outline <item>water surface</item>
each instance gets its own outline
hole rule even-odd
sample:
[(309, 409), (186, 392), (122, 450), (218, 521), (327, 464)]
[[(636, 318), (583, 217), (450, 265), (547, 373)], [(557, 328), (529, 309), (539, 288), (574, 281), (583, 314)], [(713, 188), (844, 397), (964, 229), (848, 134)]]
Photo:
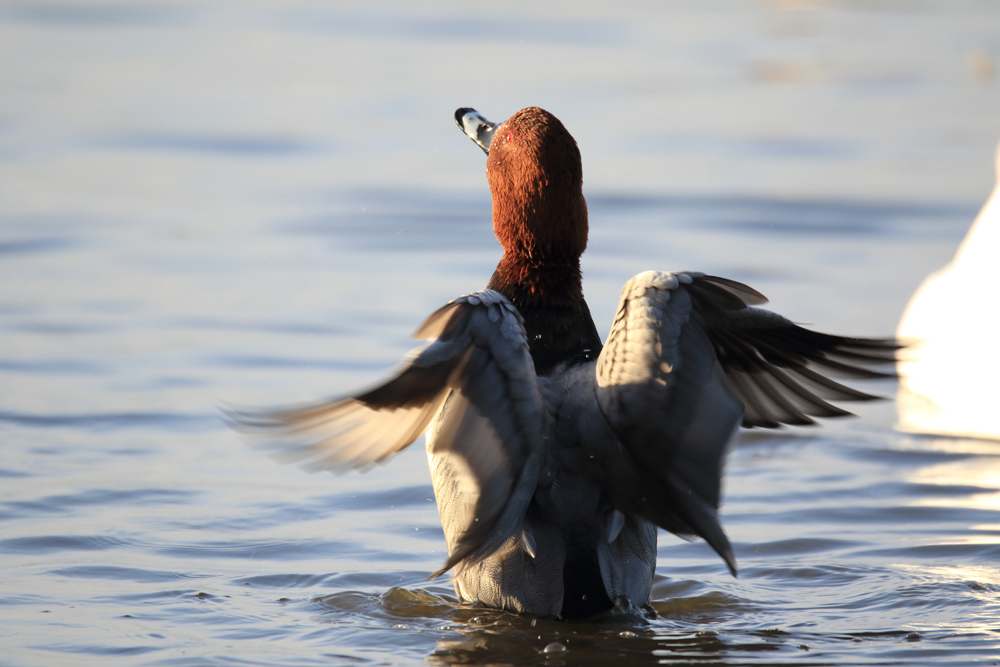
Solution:
[[(314, 475), (277, 464), (246, 446), (217, 419), (220, 404), (269, 405), (340, 395), (378, 381), (412, 345), (409, 335), (435, 307), (485, 284), (501, 252), (492, 236), (483, 155), (452, 125), (453, 108), (471, 104), (496, 121), (529, 104), (545, 106), (568, 124), (584, 155), (592, 240), (583, 261), (586, 294), (600, 331), (607, 332), (623, 281), (645, 269), (697, 269), (749, 282), (791, 319), (837, 333), (888, 335), (921, 278), (947, 261), (991, 187), (1000, 91), (989, 66), (1000, 49), (1000, 12), (992, 2), (747, 2), (512, 5), (499, 14), (447, 3), (177, 2), (0, 2), (0, 448), (0, 665), (622, 664), (990, 664), (1000, 662), (1000, 444), (897, 434), (891, 402), (859, 407), (860, 419), (746, 435), (729, 460), (723, 517), (742, 570), (735, 580), (707, 546), (661, 534), (652, 620), (572, 624), (459, 606), (447, 581), (425, 580), (444, 560), (444, 543), (420, 443), (368, 474)], [(896, 387), (887, 381), (872, 390), (891, 397)]]

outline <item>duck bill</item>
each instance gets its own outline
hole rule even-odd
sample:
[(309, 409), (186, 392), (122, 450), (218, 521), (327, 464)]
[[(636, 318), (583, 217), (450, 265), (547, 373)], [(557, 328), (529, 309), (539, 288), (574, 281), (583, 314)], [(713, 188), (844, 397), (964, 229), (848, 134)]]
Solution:
[(455, 113), (455, 118), (456, 122), (463, 132), (478, 145), (488, 154), (492, 139), (495, 131), (499, 124), (494, 124), (487, 120), (477, 111), (471, 108), (459, 108)]

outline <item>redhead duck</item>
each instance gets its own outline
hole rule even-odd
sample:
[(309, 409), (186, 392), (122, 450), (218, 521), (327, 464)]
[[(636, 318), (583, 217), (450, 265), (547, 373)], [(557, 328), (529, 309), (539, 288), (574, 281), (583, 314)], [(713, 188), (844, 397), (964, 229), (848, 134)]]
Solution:
[(867, 400), (873, 397), (828, 379), (821, 370), (862, 378), (882, 376), (868, 367), (892, 361), (896, 347), (892, 341), (848, 338), (809, 331), (756, 306), (767, 301), (759, 292), (735, 281), (694, 272), (643, 272), (625, 283), (610, 335), (603, 345), (582, 293), (580, 258), (587, 245), (588, 225), (580, 153), (572, 136), (552, 114), (535, 107), (523, 109), (502, 124), (491, 124), (471, 108), (456, 111), (458, 125), (487, 153), (487, 175), (492, 194), (494, 231), (505, 252), (485, 290), (457, 298), (430, 316), (414, 336), (431, 342), (416, 352), (390, 380), (361, 394), (315, 405), (264, 412), (230, 413), (237, 427), (269, 439), (269, 447), (311, 469), (359, 469), (392, 456), (426, 432), (426, 451), (449, 554), (437, 576), (454, 567), (456, 592), (463, 602), (562, 618), (587, 617), (614, 609), (636, 613), (648, 606), (656, 559), (657, 526), (687, 538), (703, 537), (736, 574), (735, 555), (717, 517), (723, 458), (739, 427), (775, 427), (848, 414), (827, 400)]
[[(987, 352), (995, 349), (998, 319), (991, 295), (1000, 248), (1000, 185), (999, 181), (969, 231), (950, 264), (929, 276), (913, 295), (897, 329), (897, 337), (912, 342), (912, 346), (899, 362), (900, 388), (897, 403), (900, 429), (912, 432), (994, 439), (1000, 440), (1000, 413), (997, 409), (995, 392), (984, 390), (984, 382), (991, 382), (1000, 372), (1000, 354)], [(999, 146), (996, 155), (996, 174), (1000, 180), (1000, 150)]]

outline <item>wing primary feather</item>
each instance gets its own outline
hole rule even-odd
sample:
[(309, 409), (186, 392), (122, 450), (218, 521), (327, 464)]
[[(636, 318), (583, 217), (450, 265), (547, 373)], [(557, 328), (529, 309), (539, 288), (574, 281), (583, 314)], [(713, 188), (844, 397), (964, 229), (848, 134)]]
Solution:
[(698, 279), (686, 287), (694, 297), (706, 305), (710, 304), (712, 308), (726, 311), (745, 310), (747, 305), (742, 298), (723, 286), (703, 279)]
[(901, 346), (896, 340), (842, 337), (806, 329), (773, 312), (745, 306), (735, 308), (734, 299), (748, 300), (757, 297), (741, 295), (739, 283), (732, 285), (708, 276), (697, 277), (687, 289), (692, 293), (696, 313), (715, 349), (720, 364), (745, 405), (744, 426), (776, 427), (782, 423), (801, 425), (813, 423), (812, 417), (838, 417), (852, 414), (831, 404), (826, 400), (871, 400), (878, 397), (845, 386), (829, 378), (825, 374), (854, 379), (878, 379), (894, 377), (893, 372), (878, 370), (872, 367), (893, 363)]
[(768, 299), (761, 293), (745, 284), (729, 279), (711, 275), (703, 275), (700, 280), (716, 284), (749, 305), (760, 305), (768, 302)]
[(772, 418), (760, 399), (760, 393), (752, 379), (752, 375), (748, 372), (736, 371), (727, 373), (727, 377), (733, 385), (745, 405), (745, 413), (743, 419), (743, 426), (747, 427), (754, 426), (769, 428), (777, 428), (781, 425)]
[[(846, 344), (836, 337), (816, 338), (811, 335), (817, 333), (795, 326), (795, 329), (767, 331), (771, 338), (780, 339), (780, 343), (770, 343), (764, 334), (764, 330), (750, 332), (749, 336), (756, 345), (763, 347), (779, 357), (796, 358), (819, 362), (832, 357), (848, 362), (858, 362), (870, 365), (885, 365), (893, 363), (896, 350), (874, 349), (868, 354), (868, 349)], [(891, 373), (879, 373), (883, 376), (889, 376)], [(872, 371), (854, 366), (858, 370)]]
[(791, 373), (801, 376), (807, 381), (827, 392), (826, 398), (831, 400), (862, 401), (878, 400), (880, 397), (860, 391), (837, 382), (805, 366), (787, 369)]
[(793, 425), (812, 425), (816, 422), (805, 415), (800, 408), (792, 404), (775, 384), (774, 373), (775, 369), (770, 373), (761, 373), (754, 375), (753, 379), (758, 387), (777, 409), (771, 413), (777, 422)]
[[(785, 387), (794, 394), (795, 398), (806, 406), (803, 410), (806, 414), (817, 416), (845, 416), (850, 413), (842, 409), (834, 406), (815, 394), (802, 384), (796, 381), (783, 369), (776, 367), (771, 369), (770, 374)], [(869, 395), (856, 392), (862, 396), (867, 397)], [(830, 381), (833, 385), (842, 386)]]
[(893, 373), (877, 371), (842, 362), (826, 357), (822, 357), (817, 359), (811, 359), (810, 362), (815, 365), (828, 369), (848, 378), (855, 379), (887, 379), (895, 377)]

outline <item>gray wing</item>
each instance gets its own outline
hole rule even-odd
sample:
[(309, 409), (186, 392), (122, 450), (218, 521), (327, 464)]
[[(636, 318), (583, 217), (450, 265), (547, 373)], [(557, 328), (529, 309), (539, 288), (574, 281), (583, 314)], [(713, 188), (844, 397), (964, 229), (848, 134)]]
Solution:
[(437, 419), (434, 446), (438, 455), (449, 459), (449, 478), (468, 507), (450, 557), (439, 574), (466, 558), (481, 560), (501, 546), (508, 536), (520, 530), (520, 523), (537, 481), (542, 453), (542, 401), (522, 322), (514, 306), (497, 292), (487, 290), (458, 298), (433, 314), (413, 336), (419, 339), (436, 339), (418, 352), (388, 382), (356, 396), (312, 405), (267, 411), (227, 411), (232, 427), (254, 436), (268, 451), (284, 462), (296, 462), (308, 469), (340, 471), (365, 468), (396, 453), (417, 439), (445, 407), (446, 419)]
[(472, 343), (454, 380), (444, 405), (428, 433), (427, 451), (441, 519), (449, 545), (449, 558), (434, 577), (455, 566), (465, 568), (482, 562), (514, 538), (521, 538), (527, 508), (536, 490), (543, 457), (543, 403), (521, 318), (512, 304), (496, 292), (478, 293), (483, 304), (470, 314), (468, 326)]
[(645, 272), (626, 282), (611, 332), (596, 364), (598, 404), (621, 449), (604, 453), (605, 485), (615, 506), (625, 514), (634, 514), (681, 536), (701, 536), (720, 554), (735, 574), (735, 559), (729, 542), (718, 521), (722, 463), (730, 441), (742, 418), (742, 403), (728, 383), (706, 332), (695, 317), (695, 305), (686, 287), (692, 283), (691, 275)]
[(701, 535), (736, 572), (731, 547), (717, 519), (724, 456), (737, 425), (772, 427), (814, 423), (810, 416), (830, 417), (851, 414), (827, 402), (831, 400), (867, 400), (876, 398), (827, 378), (824, 371), (862, 379), (885, 376), (868, 367), (891, 363), (898, 347), (894, 341), (850, 338), (818, 333), (799, 327), (779, 315), (749, 305), (767, 302), (761, 294), (741, 283), (697, 273), (643, 273), (626, 283), (612, 330), (597, 365), (598, 397), (601, 410), (621, 442), (624, 463), (617, 478), (628, 482), (614, 485), (616, 505), (624, 511), (632, 511), (677, 535)]

